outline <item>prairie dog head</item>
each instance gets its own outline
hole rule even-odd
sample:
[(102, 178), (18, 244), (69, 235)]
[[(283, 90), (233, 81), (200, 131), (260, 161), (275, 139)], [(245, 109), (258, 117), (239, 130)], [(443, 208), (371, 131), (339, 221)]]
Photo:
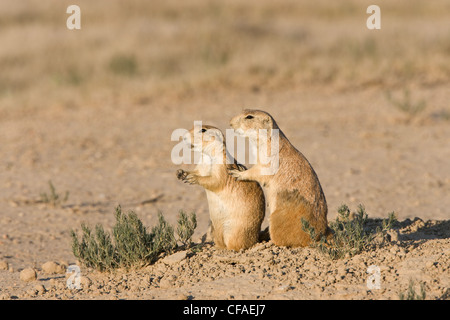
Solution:
[(183, 140), (190, 145), (193, 150), (201, 153), (207, 155), (212, 158), (221, 157), (223, 156), (225, 146), (223, 133), (218, 128), (208, 125), (203, 125), (199, 126), (195, 126), (188, 132), (183, 136)]
[(230, 125), (234, 130), (236, 134), (249, 138), (250, 149), (257, 158), (257, 164), (261, 164), (263, 167), (260, 175), (273, 175), (278, 171), (279, 165), (279, 154), (280, 150), (279, 145), (280, 131), (275, 121), (271, 115), (264, 111), (247, 109), (240, 114), (232, 118), (230, 122)]
[(240, 114), (234, 117), (230, 121), (230, 126), (234, 129), (237, 134), (247, 137), (252, 138), (259, 133), (259, 130), (266, 130), (270, 135), (271, 129), (279, 129), (275, 121), (271, 115), (266, 112), (259, 110), (246, 109)]

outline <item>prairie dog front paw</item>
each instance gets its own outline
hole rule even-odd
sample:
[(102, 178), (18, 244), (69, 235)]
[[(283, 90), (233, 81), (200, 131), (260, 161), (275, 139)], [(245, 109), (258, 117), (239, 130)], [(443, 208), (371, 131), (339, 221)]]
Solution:
[(237, 169), (229, 169), (228, 172), (229, 175), (235, 178), (236, 178), (237, 181), (240, 181), (244, 179), (243, 174), (244, 173), (240, 171)]
[(176, 175), (179, 180), (184, 180), (186, 177), (188, 173), (185, 171), (181, 169), (180, 169), (176, 171)]
[(197, 184), (198, 182), (196, 174), (179, 169), (176, 174), (178, 179), (186, 183), (191, 184)]

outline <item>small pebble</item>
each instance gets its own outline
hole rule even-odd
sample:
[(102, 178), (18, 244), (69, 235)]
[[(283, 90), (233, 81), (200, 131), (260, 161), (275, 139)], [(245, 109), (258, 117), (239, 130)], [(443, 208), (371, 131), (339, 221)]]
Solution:
[(82, 276), (80, 280), (82, 288), (89, 288), (92, 284), (92, 283), (91, 279), (85, 276)]
[(0, 270), (7, 270), (9, 269), (9, 265), (8, 262), (4, 261), (0, 261)]
[(398, 230), (391, 229), (386, 233), (390, 236), (391, 240), (392, 241), (399, 241), (400, 235)]
[(26, 292), (27, 295), (31, 296), (35, 296), (37, 293), (36, 289), (32, 288), (30, 290), (29, 288)]
[(0, 300), (9, 300), (11, 297), (9, 294), (5, 293), (1, 294), (0, 295)]
[(34, 288), (34, 289), (38, 294), (42, 294), (46, 292), (47, 291), (45, 287), (41, 284), (37, 284)]
[(280, 286), (274, 289), (275, 292), (280, 293), (286, 292), (292, 289), (293, 288), (289, 285), (283, 285), (281, 286)]
[(178, 263), (185, 259), (187, 255), (187, 251), (180, 251), (173, 254), (162, 259), (162, 262), (169, 265), (173, 264)]
[(32, 268), (26, 268), (20, 272), (20, 279), (23, 281), (27, 282), (34, 281), (37, 279), (37, 275), (36, 271)]
[(41, 266), (43, 272), (47, 274), (61, 274), (66, 272), (66, 268), (65, 266), (53, 261), (48, 261)]
[(393, 246), (390, 250), (390, 251), (392, 254), (396, 254), (399, 250), (398, 246)]

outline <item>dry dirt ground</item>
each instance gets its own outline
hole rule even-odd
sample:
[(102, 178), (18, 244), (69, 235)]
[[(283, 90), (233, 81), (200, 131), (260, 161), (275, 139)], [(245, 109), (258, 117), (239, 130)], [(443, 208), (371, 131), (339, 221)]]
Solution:
[[(427, 299), (448, 299), (450, 282), (450, 105), (450, 60), (448, 2), (384, 4), (382, 32), (375, 34), (365, 28), (366, 5), (354, 0), (342, 8), (319, 0), (316, 6), (286, 1), (277, 6), (270, 1), (261, 1), (259, 6), (232, 1), (227, 5), (198, 0), (183, 5), (168, 1), (155, 8), (140, 9), (137, 0), (124, 7), (113, 0), (108, 10), (80, 0), (84, 21), (78, 35), (65, 30), (65, 4), (36, 6), (36, 1), (25, 1), (13, 5), (1, 4), (0, 33), (0, 133), (0, 297), (6, 299), (398, 299), (401, 292), (406, 292), (412, 278), (418, 293), (420, 284), (424, 284)], [(333, 261), (312, 248), (286, 249), (263, 242), (244, 252), (225, 252), (207, 244), (139, 270), (101, 273), (81, 267), (82, 290), (67, 289), (65, 273), (49, 274), (41, 266), (49, 260), (65, 265), (77, 263), (71, 251), (70, 229), (79, 229), (82, 222), (113, 226), (115, 205), (135, 211), (147, 227), (155, 224), (159, 210), (173, 224), (180, 209), (197, 212), (198, 226), (193, 238), (198, 239), (207, 231), (209, 219), (206, 197), (202, 188), (178, 182), (170, 154), (177, 141), (171, 141), (171, 133), (178, 128), (191, 128), (195, 119), (226, 130), (230, 118), (245, 108), (260, 108), (272, 114), (290, 141), (308, 158), (319, 176), (329, 207), (329, 220), (335, 219), (337, 207), (344, 203), (354, 210), (362, 202), (371, 218), (384, 218), (394, 210), (400, 222), (397, 236), (358, 256)], [(69, 191), (67, 201), (53, 206), (42, 202), (42, 193), (50, 194), (49, 180), (62, 198)], [(380, 289), (367, 288), (368, 268), (371, 264), (380, 267)], [(38, 277), (32, 282), (20, 281), (20, 270), (35, 267)]]
[[(3, 259), (9, 263), (10, 270), (0, 271), (2, 298), (128, 298), (147, 299), (174, 298), (221, 299), (242, 298), (396, 299), (399, 293), (406, 290), (410, 279), (426, 284), (428, 298), (435, 299), (444, 297), (449, 286), (449, 236), (448, 205), (449, 180), (447, 160), (450, 155), (447, 138), (450, 133), (448, 122), (427, 119), (414, 123), (403, 123), (402, 115), (392, 116), (387, 106), (384, 114), (381, 102), (376, 117), (363, 117), (374, 102), (360, 105), (359, 101), (377, 100), (375, 91), (357, 95), (349, 99), (348, 94), (328, 96), (309, 92), (303, 95), (290, 93), (273, 99), (284, 102), (283, 109), (267, 108), (279, 121), (280, 126), (297, 146), (308, 156), (319, 175), (330, 207), (330, 219), (335, 219), (336, 207), (345, 202), (354, 210), (359, 202), (364, 204), (370, 217), (387, 217), (388, 212), (395, 211), (402, 224), (399, 241), (349, 259), (332, 261), (312, 249), (284, 249), (265, 243), (241, 253), (224, 252), (209, 246), (198, 252), (189, 252), (182, 261), (167, 265), (161, 262), (138, 271), (102, 275), (82, 268), (82, 275), (91, 280), (79, 293), (67, 289), (64, 274), (48, 275), (41, 271), (42, 264), (48, 260), (72, 264), (76, 262), (71, 252), (70, 229), (78, 229), (83, 221), (92, 226), (99, 222), (110, 228), (114, 221), (114, 207), (120, 203), (124, 210), (134, 210), (148, 227), (155, 223), (158, 211), (162, 211), (172, 224), (179, 210), (196, 211), (199, 223), (195, 237), (200, 237), (208, 228), (208, 210), (204, 191), (199, 187), (185, 185), (175, 179), (176, 166), (170, 163), (170, 151), (175, 142), (170, 141), (171, 129), (190, 125), (191, 118), (197, 118), (226, 127), (226, 122), (220, 114), (223, 106), (237, 104), (205, 100), (186, 103), (182, 113), (179, 105), (153, 109), (147, 105), (113, 109), (48, 110), (31, 115), (10, 116), (2, 128), (2, 136), (7, 138), (1, 149), (8, 151), (2, 161), (6, 169), (2, 173), (2, 203), (0, 251)], [(40, 202), (40, 193), (49, 191), (47, 180), (52, 180), (58, 194), (70, 191), (68, 201), (55, 207)], [(381, 290), (367, 290), (367, 266), (373, 264), (380, 266), (382, 279)], [(25, 267), (36, 267), (39, 280), (29, 283), (19, 280), (19, 272)], [(331, 103), (337, 110), (344, 101), (347, 115), (344, 125), (328, 112)], [(37, 284), (43, 284), (47, 292), (35, 295)], [(240, 107), (232, 107), (227, 113), (239, 113)], [(304, 114), (293, 121), (290, 112)], [(261, 96), (249, 94), (249, 99), (259, 100)], [(196, 111), (204, 105), (208, 112)], [(449, 97), (448, 92), (442, 87), (441, 92)]]
[[(400, 240), (382, 244), (375, 250), (337, 261), (330, 260), (312, 248), (294, 249), (280, 248), (269, 242), (261, 242), (245, 252), (230, 252), (214, 248), (211, 244), (204, 245), (201, 249), (181, 251), (160, 260), (153, 265), (134, 271), (117, 270), (107, 274), (82, 268), (81, 281), (81, 289), (67, 289), (67, 277), (63, 274), (49, 274), (38, 268), (38, 280), (22, 285), (17, 272), (3, 271), (1, 275), (4, 283), (11, 285), (2, 288), (2, 298), (7, 299), (178, 299), (186, 300), (197, 299), (399, 299), (401, 293), (406, 294), (411, 280), (417, 293), (421, 291), (419, 284), (424, 286), (427, 299), (449, 299), (449, 222), (427, 222), (417, 219), (401, 223)], [(380, 273), (380, 288), (368, 288), (367, 280), (371, 283), (368, 270), (371, 265), (378, 266)], [(68, 262), (59, 262), (64, 265)]]

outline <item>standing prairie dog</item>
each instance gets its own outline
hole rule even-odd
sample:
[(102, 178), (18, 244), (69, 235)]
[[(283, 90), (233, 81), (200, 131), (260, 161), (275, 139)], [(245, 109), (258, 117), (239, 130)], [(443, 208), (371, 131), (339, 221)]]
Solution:
[[(272, 134), (278, 132), (278, 145), (275, 151), (277, 161), (275, 170), (273, 163), (261, 162), (259, 156), (255, 165), (248, 170), (242, 171), (231, 169), (229, 173), (240, 181), (257, 181), (264, 189), (270, 212), (269, 221), (269, 232), (271, 240), (277, 245), (282, 246), (295, 247), (308, 245), (311, 240), (309, 235), (303, 230), (301, 219), (308, 221), (318, 234), (329, 236), (329, 231), (327, 221), (327, 207), (326, 200), (316, 173), (308, 161), (289, 141), (279, 128), (272, 116), (264, 111), (256, 110), (245, 110), (230, 120), (230, 124), (236, 133), (249, 138), (256, 148), (258, 153), (262, 151), (274, 157), (270, 152), (272, 144)], [(267, 130), (267, 135), (258, 134), (260, 129)], [(270, 169), (274, 169), (271, 173)]]
[(197, 184), (205, 188), (209, 208), (211, 223), (211, 233), (215, 244), (219, 247), (237, 251), (248, 248), (257, 242), (261, 226), (265, 213), (265, 201), (264, 194), (258, 183), (247, 181), (238, 181), (227, 173), (229, 169), (241, 170), (243, 166), (239, 165), (233, 160), (234, 164), (227, 164), (227, 153), (222, 132), (213, 126), (204, 125), (192, 128), (182, 139), (189, 144), (193, 150), (202, 153), (203, 158), (193, 171), (188, 172), (181, 169), (177, 170), (177, 178), (189, 184)]

